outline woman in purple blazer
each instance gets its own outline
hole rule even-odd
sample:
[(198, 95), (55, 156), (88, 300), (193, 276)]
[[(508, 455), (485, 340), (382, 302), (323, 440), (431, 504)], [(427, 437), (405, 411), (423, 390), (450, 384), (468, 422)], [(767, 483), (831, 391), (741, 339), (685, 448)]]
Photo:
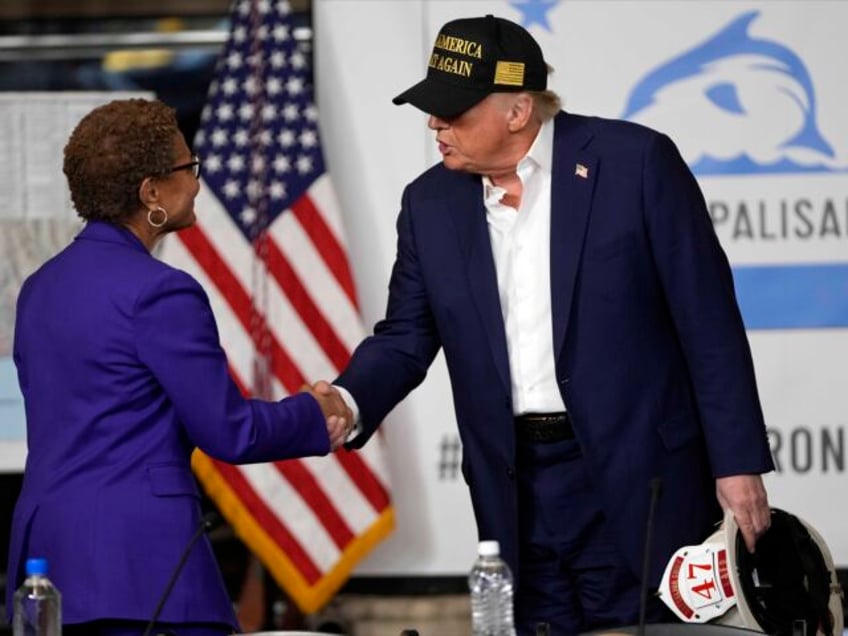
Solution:
[[(183, 550), (202, 524), (199, 494), (189, 465), (195, 447), (215, 458), (232, 463), (260, 462), (328, 453), (343, 441), (350, 419), (330, 397), (302, 393), (274, 403), (243, 398), (231, 379), (208, 300), (200, 285), (190, 276), (155, 259), (150, 251), (161, 236), (193, 225), (200, 164), (179, 132), (173, 110), (160, 102), (135, 99), (111, 102), (92, 111), (75, 128), (65, 149), (64, 166), (74, 206), (87, 225), (71, 244), (43, 266), (24, 283), (17, 305), (14, 357), (26, 406), (28, 453), (22, 490), (15, 509), (10, 544), (7, 607), (11, 607), (11, 592), (21, 583), (26, 557), (46, 557), (51, 577), (63, 595), (64, 634), (143, 634)], [(161, 612), (157, 630), (186, 636), (232, 633), (238, 626), (209, 542), (204, 536), (193, 548)]]

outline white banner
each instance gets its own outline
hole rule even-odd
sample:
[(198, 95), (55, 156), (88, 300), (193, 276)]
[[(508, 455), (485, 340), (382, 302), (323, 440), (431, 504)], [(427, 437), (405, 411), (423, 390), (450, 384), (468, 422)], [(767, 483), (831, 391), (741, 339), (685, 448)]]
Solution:
[(92, 92), (13, 92), (0, 94), (0, 246), (0, 472), (21, 472), (24, 467), (26, 452), (24, 407), (12, 356), (16, 301), (22, 282), (45, 261), (66, 246), (83, 225), (72, 206), (66, 180), (62, 170), (64, 146), (77, 122), (94, 107), (114, 99), (153, 96), (146, 92)]
[[(848, 3), (821, 1), (749, 2), (697, 0), (616, 1), (608, 0), (314, 0), (318, 103), (327, 162), (340, 195), (366, 324), (371, 325), (383, 315), (395, 245), (394, 223), (403, 186), (439, 159), (425, 115), (410, 106), (394, 107), (390, 99), (423, 77), (436, 32), (448, 19), (494, 14), (523, 24), (539, 42), (555, 72), (550, 81), (570, 112), (630, 119), (669, 133), (701, 182), (718, 233), (733, 265), (739, 299), (749, 331), (777, 471), (766, 479), (772, 505), (800, 516), (821, 531), (838, 566), (848, 566), (848, 515), (841, 508), (845, 469), (846, 408), (841, 386), (848, 352), (848, 116), (848, 95), (841, 63), (848, 53), (842, 30), (848, 22)], [(473, 555), (476, 533), (465, 487), (457, 471), (455, 422), (445, 368), (440, 358), (424, 384), (395, 411), (386, 427), (399, 530), (359, 570), (359, 574), (465, 574)]]

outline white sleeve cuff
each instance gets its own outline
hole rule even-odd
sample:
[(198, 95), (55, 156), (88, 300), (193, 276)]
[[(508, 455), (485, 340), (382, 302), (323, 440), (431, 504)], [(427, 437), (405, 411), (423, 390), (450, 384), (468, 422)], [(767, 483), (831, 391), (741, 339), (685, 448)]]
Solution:
[(337, 385), (333, 385), (338, 391), (346, 405), (353, 412), (353, 426), (346, 439), (345, 442), (348, 442), (357, 437), (362, 431), (362, 426), (360, 421), (358, 405), (352, 395), (346, 388)]

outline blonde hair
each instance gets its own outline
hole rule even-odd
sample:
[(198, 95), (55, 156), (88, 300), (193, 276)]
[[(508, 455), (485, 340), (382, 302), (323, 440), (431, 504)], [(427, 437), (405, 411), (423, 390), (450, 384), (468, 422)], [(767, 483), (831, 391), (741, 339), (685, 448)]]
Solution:
[[(555, 117), (561, 109), (562, 105), (562, 100), (556, 93), (550, 90), (542, 91), (529, 91), (534, 103), (534, 111), (539, 121), (543, 123)], [(554, 69), (550, 64), (546, 64), (548, 77), (554, 73)]]
[(534, 112), (541, 123), (549, 120), (556, 116), (561, 109), (561, 99), (556, 93), (550, 90), (543, 91), (530, 91), (529, 94), (532, 98), (534, 103)]

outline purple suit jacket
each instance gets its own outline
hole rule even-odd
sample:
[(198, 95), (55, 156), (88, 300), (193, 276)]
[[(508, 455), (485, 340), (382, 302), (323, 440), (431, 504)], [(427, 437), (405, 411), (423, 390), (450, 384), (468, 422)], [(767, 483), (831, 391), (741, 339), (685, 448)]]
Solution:
[[(63, 595), (63, 622), (76, 623), (105, 618), (149, 620), (187, 543), (202, 521), (198, 495), (189, 460), (196, 446), (214, 458), (233, 463), (249, 463), (328, 453), (329, 443), (325, 422), (316, 400), (304, 393), (275, 403), (244, 399), (231, 379), (207, 297), (194, 278), (153, 258), (131, 232), (109, 224), (90, 221), (73, 243), (43, 266), (25, 282), (18, 301), (14, 353), (27, 416), (28, 454), (22, 491), (14, 512), (10, 544), (7, 607), (11, 608), (11, 594), (23, 579), (24, 560), (31, 555), (48, 558), (51, 578)], [(169, 622), (217, 622), (238, 626), (209, 542), (205, 536), (194, 548), (159, 618)]]
[[(730, 268), (717, 239), (698, 185), (669, 138), (632, 123), (560, 113), (555, 119), (551, 198), (550, 274), (554, 357), (559, 388), (607, 516), (615, 529), (623, 557), (640, 576), (652, 478), (659, 477), (665, 486), (658, 504), (651, 560), (651, 583), (656, 584), (669, 557), (680, 546), (703, 541), (720, 518), (713, 477), (773, 470), (746, 334), (736, 302)], [(480, 178), (436, 165), (406, 187), (398, 220), (398, 248), (390, 285), (386, 317), (357, 350), (337, 383), (349, 389), (359, 406), (364, 432), (350, 446), (362, 446), (391, 408), (421, 381), (440, 347), (444, 349), (463, 449), (462, 473), (470, 488), (480, 539), (497, 539), (515, 573), (519, 563), (514, 427), (507, 347)]]

